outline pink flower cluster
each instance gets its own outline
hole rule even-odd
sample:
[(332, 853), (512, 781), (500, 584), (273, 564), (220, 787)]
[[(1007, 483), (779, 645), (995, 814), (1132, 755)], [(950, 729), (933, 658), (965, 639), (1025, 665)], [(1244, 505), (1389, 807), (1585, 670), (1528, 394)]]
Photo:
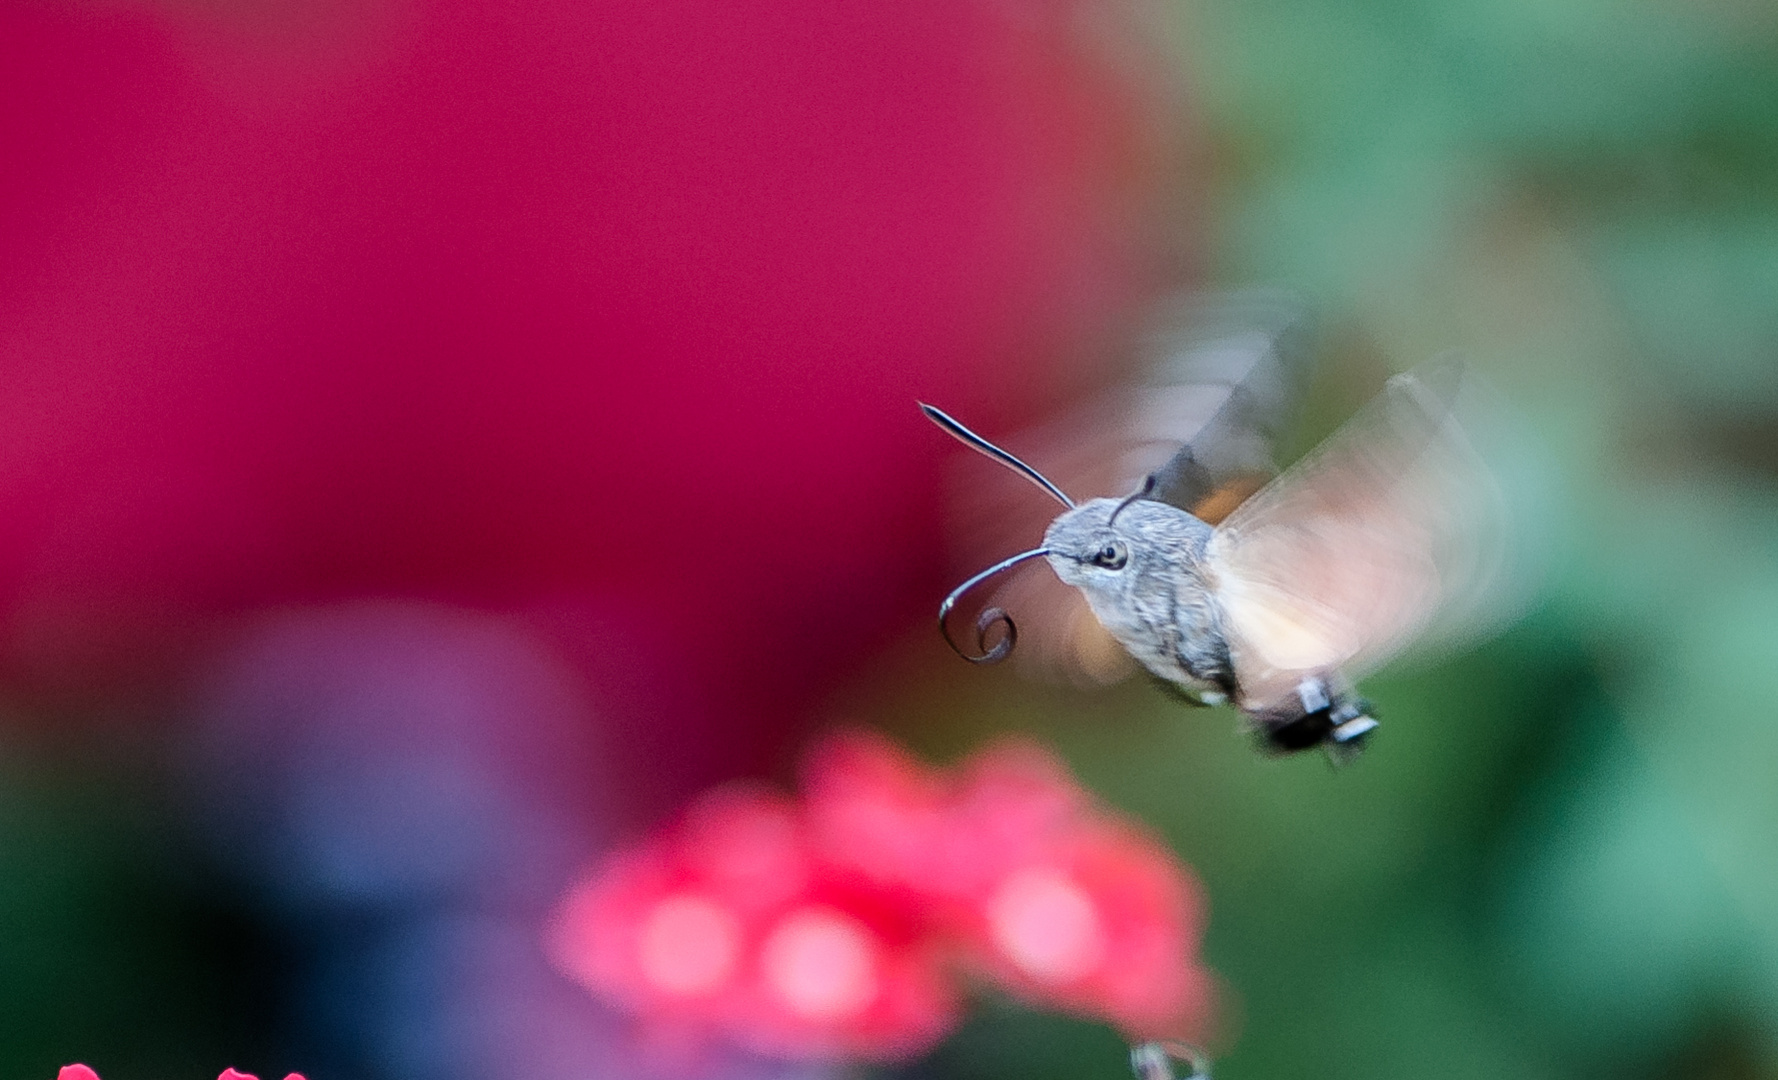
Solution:
[[(85, 1064), (73, 1064), (62, 1067), (59, 1071), (57, 1080), (99, 1080), (97, 1073)], [(254, 1075), (239, 1072), (233, 1068), (229, 1068), (219, 1075), (218, 1080), (258, 1080)], [(305, 1080), (300, 1074), (292, 1073), (286, 1076), (285, 1080)]]
[(951, 1030), (959, 1015), (959, 974), (982, 979), (1033, 1003), (1108, 1021), (1136, 1040), (1197, 1035), (1209, 1006), (1209, 979), (1194, 957), (1203, 906), (1188, 872), (1162, 843), (1092, 799), (1050, 753), (1024, 740), (994, 744), (951, 771), (927, 768), (879, 736), (850, 733), (825, 740), (808, 758), (801, 800), (757, 788), (725, 787), (705, 795), (664, 831), (610, 858), (564, 900), (550, 932), (549, 951), (561, 970), (664, 1036), (720, 1032), (752, 1050), (783, 1057), (896, 1059), (924, 1051)]

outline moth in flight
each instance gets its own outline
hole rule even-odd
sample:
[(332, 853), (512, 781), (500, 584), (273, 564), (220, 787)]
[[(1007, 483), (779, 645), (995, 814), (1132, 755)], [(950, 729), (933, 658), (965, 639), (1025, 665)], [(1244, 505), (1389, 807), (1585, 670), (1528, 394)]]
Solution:
[[(1039, 557), (1084, 600), (1093, 622), (1146, 670), (1195, 704), (1234, 704), (1270, 749), (1288, 753), (1319, 746), (1340, 757), (1355, 753), (1379, 724), (1353, 684), (1411, 642), (1447, 633), (1489, 607), (1503, 565), (1507, 527), (1501, 487), (1466, 433), (1466, 418), (1476, 413), (1482, 388), (1458, 361), (1438, 363), (1391, 377), (1379, 396), (1293, 466), (1268, 480), (1270, 442), (1281, 424), (1291, 380), (1280, 351), (1285, 328), (1203, 333), (1173, 339), (1160, 380), (1117, 411), (1120, 427), (1108, 437), (1137, 458), (1167, 450), (1129, 495), (1076, 502), (1042, 473), (929, 404), (920, 407), (943, 430), (1043, 489), (1066, 508), (1045, 530), (1041, 546), (1004, 560), (961, 584), (940, 606), (940, 628), (957, 652), (978, 664), (1000, 660), (1012, 651), (1019, 633), (1002, 606), (990, 606), (977, 618), (975, 651), (958, 646), (948, 622), (960, 596), (1000, 572)], [(1159, 428), (1171, 423), (1187, 431), (1171, 441)], [(1091, 652), (1073, 632), (1075, 658)]]

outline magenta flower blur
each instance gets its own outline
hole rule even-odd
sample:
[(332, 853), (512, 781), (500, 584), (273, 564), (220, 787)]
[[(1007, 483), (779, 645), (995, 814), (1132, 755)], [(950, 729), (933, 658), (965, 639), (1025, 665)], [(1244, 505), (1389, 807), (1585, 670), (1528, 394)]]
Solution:
[(941, 953), (912, 912), (858, 884), (844, 869), (818, 857), (799, 807), (789, 800), (757, 789), (721, 788), (700, 800), (668, 831), (614, 857), (567, 899), (558, 918), (551, 951), (560, 967), (604, 998), (656, 1026), (722, 1030), (747, 1047), (774, 1055), (892, 1058), (919, 1051), (949, 1031), (957, 1015), (955, 994), (943, 970)]
[(991, 745), (954, 770), (929, 769), (878, 736), (850, 733), (826, 740), (809, 756), (801, 801), (756, 788), (726, 787), (707, 794), (662, 832), (609, 858), (564, 900), (552, 929), (549, 952), (562, 970), (660, 1035), (720, 1034), (761, 1053), (798, 1058), (900, 1059), (925, 1051), (954, 1027), (960, 1015), (960, 976), (973, 976), (1040, 1006), (1062, 1009), (1115, 1024), (1134, 1040), (1199, 1034), (1209, 1008), (1209, 981), (1195, 957), (1202, 905), (1189, 873), (1161, 843), (1091, 798), (1052, 755), (1028, 741)]
[[(83, 1064), (73, 1064), (60, 1068), (57, 1080), (99, 1080), (98, 1074), (91, 1068)], [(259, 1080), (255, 1075), (240, 1072), (232, 1068), (227, 1068), (219, 1075), (218, 1080)], [(305, 1080), (300, 1074), (290, 1072), (284, 1080)]]

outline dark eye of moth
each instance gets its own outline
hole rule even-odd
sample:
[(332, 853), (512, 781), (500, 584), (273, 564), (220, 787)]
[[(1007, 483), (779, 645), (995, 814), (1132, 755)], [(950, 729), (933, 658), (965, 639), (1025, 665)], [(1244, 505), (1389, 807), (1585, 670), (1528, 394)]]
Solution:
[(1126, 565), (1128, 558), (1127, 550), (1123, 544), (1118, 542), (1110, 542), (1098, 551), (1093, 558), (1094, 564), (1107, 569), (1117, 570), (1122, 568)]

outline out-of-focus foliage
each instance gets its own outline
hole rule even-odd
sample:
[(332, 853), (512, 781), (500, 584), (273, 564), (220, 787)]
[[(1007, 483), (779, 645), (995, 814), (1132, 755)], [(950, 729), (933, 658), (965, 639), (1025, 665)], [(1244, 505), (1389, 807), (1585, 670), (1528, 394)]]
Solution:
[(233, 909), (212, 874), (192, 859), (167, 811), (166, 792), (144, 781), (144, 765), (156, 756), (150, 741), (110, 728), (102, 746), (84, 742), (71, 752), (67, 739), (8, 732), (0, 765), (0, 996), (0, 1075), (52, 1078), (74, 1049), (98, 1068), (141, 1069), (140, 1075), (205, 1077), (219, 1055), (266, 1062), (268, 1051), (258, 1018), (283, 991), (263, 974), (281, 963), (273, 943)]
[[(1337, 774), (1317, 760), (1262, 761), (1230, 734), (1232, 714), (1189, 712), (1141, 685), (1093, 698), (1065, 697), (972, 669), (885, 708), (932, 748), (961, 750), (988, 729), (1042, 725), (1100, 790), (1164, 828), (1207, 883), (1213, 908), (1206, 955), (1226, 981), (1228, 1028), (1217, 1071), (1221, 1078), (1746, 1077), (1778, 1075), (1778, 126), (1778, 12), (1760, 4), (1569, 0), (1201, 0), (1179, 9), (1177, 45), (1212, 131), (1211, 272), (1218, 283), (1292, 285), (1325, 315), (1330, 389), (1311, 404), (1311, 429), (1352, 408), (1354, 386), (1451, 348), (1467, 354), (1524, 412), (1526, 484), (1540, 499), (1531, 522), (1550, 555), (1537, 609), (1505, 636), (1466, 656), (1392, 670), (1366, 684), (1386, 723), (1367, 758)], [(1123, 1067), (1105, 1034), (1003, 1010), (983, 1019), (920, 1075), (1040, 1078), (1118, 1077)]]

